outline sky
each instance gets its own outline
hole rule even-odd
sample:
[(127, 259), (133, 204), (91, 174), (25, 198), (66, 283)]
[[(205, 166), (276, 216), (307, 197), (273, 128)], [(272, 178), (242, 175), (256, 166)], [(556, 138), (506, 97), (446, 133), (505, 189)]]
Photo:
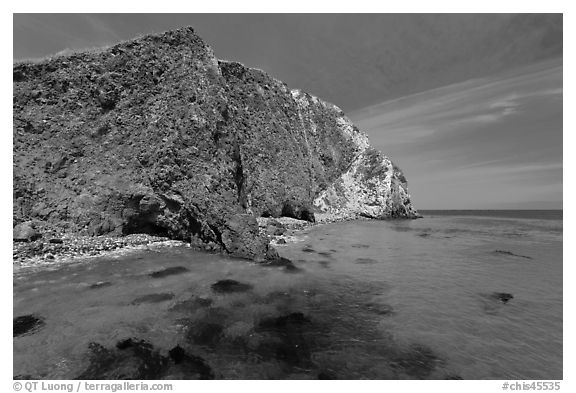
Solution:
[(14, 14), (13, 59), (19, 60), (108, 45), (140, 35), (191, 25), (213, 49), (217, 57), (241, 62), (264, 70), (292, 87), (302, 89), (340, 106), (369, 137), (373, 145), (381, 150), (404, 170), (415, 207), (422, 209), (461, 209), (562, 208), (562, 73), (563, 31), (561, 15), (555, 14), (313, 14)]
[(369, 135), (372, 145), (390, 155), (392, 160), (404, 171), (409, 183), (409, 188), (414, 204), (422, 209), (537, 209), (562, 208), (562, 110), (563, 90), (562, 65), (560, 61), (551, 61), (502, 75), (472, 80), (386, 102), (348, 114), (358, 127)]

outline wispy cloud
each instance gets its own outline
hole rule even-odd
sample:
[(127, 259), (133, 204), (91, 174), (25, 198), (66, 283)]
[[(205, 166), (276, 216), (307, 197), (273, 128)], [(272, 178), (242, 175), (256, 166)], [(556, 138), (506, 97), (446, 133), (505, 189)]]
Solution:
[(96, 34), (106, 37), (112, 41), (119, 41), (123, 39), (120, 36), (100, 15), (94, 14), (83, 14), (82, 16)]
[[(487, 192), (498, 190), (503, 205), (516, 198), (526, 201), (533, 189), (540, 201), (546, 192), (550, 200), (561, 200), (562, 148), (562, 65), (546, 63), (539, 68), (526, 70), (511, 75), (469, 81), (383, 103), (352, 113), (351, 118), (361, 129), (368, 133), (372, 143), (394, 159), (406, 173), (415, 202), (421, 201), (425, 207), (436, 207), (451, 200), (469, 207), (477, 207), (484, 202)], [(457, 193), (445, 193), (443, 188), (458, 189)]]

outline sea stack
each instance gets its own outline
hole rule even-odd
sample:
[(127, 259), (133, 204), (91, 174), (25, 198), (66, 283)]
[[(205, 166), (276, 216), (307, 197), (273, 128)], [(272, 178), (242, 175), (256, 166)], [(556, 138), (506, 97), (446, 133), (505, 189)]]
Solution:
[(189, 27), (156, 35), (151, 35), (118, 44), (100, 51), (79, 53), (28, 63), (15, 64), (13, 68), (13, 115), (14, 225), (32, 221), (38, 231), (54, 231), (96, 236), (108, 234), (114, 236), (145, 233), (189, 241), (240, 257), (258, 259), (266, 255), (268, 240), (258, 232), (257, 217), (290, 217), (310, 221), (321, 220), (328, 216), (344, 219), (360, 217), (383, 218), (415, 218), (418, 214), (412, 206), (403, 174), (387, 157), (370, 146), (368, 139), (337, 107), (299, 90), (294, 90), (260, 70), (248, 68), (239, 63), (218, 60), (209, 46)]

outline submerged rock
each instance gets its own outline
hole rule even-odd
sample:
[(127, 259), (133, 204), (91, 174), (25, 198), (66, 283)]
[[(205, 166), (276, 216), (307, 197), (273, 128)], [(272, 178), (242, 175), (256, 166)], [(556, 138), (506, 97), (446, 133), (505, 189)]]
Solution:
[(516, 254), (512, 252), (504, 250), (496, 250), (492, 253), (500, 255), (512, 256), (527, 259), (533, 259), (532, 257), (518, 254)]
[(324, 268), (329, 268), (331, 263), (330, 261), (326, 260), (321, 260), (317, 261), (320, 266)]
[(515, 297), (512, 294), (499, 292), (494, 292), (492, 293), (486, 293), (480, 294), (482, 303), (483, 309), (486, 314), (492, 315), (496, 315), (504, 310), (509, 301)]
[(352, 244), (351, 247), (356, 248), (367, 248), (371, 247), (369, 245), (356, 243), (357, 244)]
[(425, 346), (417, 344), (413, 344), (407, 349), (397, 354), (391, 361), (390, 366), (400, 372), (419, 379), (423, 379), (429, 376), (439, 365), (443, 363), (441, 359), (429, 348)]
[[(173, 362), (183, 370), (185, 374), (195, 373), (199, 374), (200, 378), (205, 380), (214, 379), (214, 374), (211, 367), (200, 357), (193, 355), (187, 354), (183, 348), (178, 345), (169, 351), (169, 355)], [(173, 379), (174, 373), (172, 372), (172, 378), (166, 378), (169, 379)]]
[(252, 285), (244, 283), (239, 282), (235, 280), (229, 279), (225, 279), (217, 282), (211, 285), (211, 287), (215, 292), (222, 293), (245, 292), (252, 289)]
[(306, 333), (311, 325), (311, 320), (300, 312), (295, 312), (286, 315), (264, 319), (257, 325), (255, 331), (265, 335), (255, 349), (257, 353), (266, 358), (267, 357), (282, 361), (288, 365), (294, 367), (309, 367), (312, 365), (311, 356), (312, 352), (311, 347), (312, 343)]
[(112, 283), (108, 281), (100, 281), (95, 283), (94, 283), (89, 286), (90, 289), (97, 289), (107, 287), (112, 285)]
[(193, 312), (199, 309), (210, 307), (213, 303), (213, 300), (209, 298), (193, 297), (193, 298), (176, 303), (170, 310), (180, 312)]
[(87, 368), (74, 379), (80, 380), (129, 380), (136, 379), (143, 380), (160, 379), (163, 373), (168, 367), (168, 359), (155, 352), (149, 343), (139, 340), (136, 344), (130, 339), (129, 343), (125, 341), (119, 343), (121, 348), (115, 349), (108, 349), (98, 343), (93, 342), (89, 344), (89, 364)]
[(514, 298), (513, 294), (507, 293), (495, 292), (491, 294), (491, 298), (492, 298), (499, 301), (503, 303), (506, 303)]
[(189, 328), (186, 334), (186, 338), (196, 344), (210, 347), (215, 345), (219, 342), (223, 335), (224, 327), (222, 324), (203, 321), (199, 321), (201, 322), (196, 322), (189, 326)]
[(360, 264), (375, 264), (380, 263), (376, 260), (371, 258), (357, 258), (355, 261), (355, 263)]
[(223, 337), (224, 330), (230, 316), (230, 310), (216, 307), (212, 307), (204, 309), (193, 317), (181, 320), (182, 325), (185, 327), (185, 337), (191, 344), (204, 346), (212, 348), (219, 344), (219, 343)]
[(150, 277), (155, 278), (163, 278), (171, 275), (175, 275), (182, 274), (190, 271), (186, 268), (182, 266), (177, 266), (175, 267), (171, 267), (154, 272), (149, 274)]
[(140, 351), (145, 351), (149, 352), (150, 351), (154, 348), (151, 344), (144, 340), (140, 340), (132, 338), (128, 338), (128, 339), (121, 340), (117, 342), (116, 347), (116, 348), (120, 350), (124, 350), (130, 348), (135, 348)]
[(265, 319), (258, 324), (258, 329), (283, 329), (289, 326), (302, 325), (311, 322), (310, 319), (300, 312), (295, 312), (283, 316), (272, 318)]
[(89, 355), (90, 365), (75, 379), (98, 380), (146, 380), (169, 379), (213, 379), (214, 375), (210, 366), (200, 357), (188, 354), (178, 345), (167, 352), (169, 356), (164, 356), (147, 341), (134, 338), (120, 340), (113, 349), (109, 349), (98, 343), (89, 343)]
[(171, 300), (176, 296), (172, 293), (168, 292), (169, 293), (160, 293), (150, 294), (139, 297), (135, 299), (130, 303), (133, 305), (139, 305), (145, 303), (158, 303), (170, 300)]
[(368, 303), (364, 305), (365, 309), (373, 313), (380, 315), (390, 315), (394, 313), (394, 311), (393, 307), (387, 304), (373, 303)]
[(31, 314), (33, 315), (27, 315), (19, 316), (13, 319), (13, 337), (17, 337), (25, 335), (29, 335), (35, 333), (40, 329), (45, 326), (44, 318)]
[(261, 264), (262, 266), (271, 267), (283, 267), (286, 271), (295, 272), (300, 271), (300, 269), (294, 265), (294, 263), (288, 259), (283, 257), (279, 257), (275, 259), (267, 261), (266, 262)]

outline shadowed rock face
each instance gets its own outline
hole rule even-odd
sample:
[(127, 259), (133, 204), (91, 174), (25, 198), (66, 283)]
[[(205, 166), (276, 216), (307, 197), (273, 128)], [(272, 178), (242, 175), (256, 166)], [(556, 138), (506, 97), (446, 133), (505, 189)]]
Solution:
[[(145, 233), (184, 240), (245, 258), (264, 259), (268, 241), (258, 233), (257, 216), (286, 216), (314, 222), (316, 212), (333, 212), (334, 208), (345, 217), (364, 215), (377, 218), (414, 216), (403, 176), (387, 159), (369, 147), (368, 140), (338, 108), (300, 91), (293, 90), (261, 71), (247, 68), (238, 63), (218, 61), (209, 47), (189, 27), (118, 44), (99, 53), (80, 53), (32, 64), (14, 65), (13, 103), (14, 123), (14, 224), (34, 220), (39, 230), (54, 230), (91, 235)], [(353, 194), (364, 189), (370, 190), (370, 197), (355, 199)]]

